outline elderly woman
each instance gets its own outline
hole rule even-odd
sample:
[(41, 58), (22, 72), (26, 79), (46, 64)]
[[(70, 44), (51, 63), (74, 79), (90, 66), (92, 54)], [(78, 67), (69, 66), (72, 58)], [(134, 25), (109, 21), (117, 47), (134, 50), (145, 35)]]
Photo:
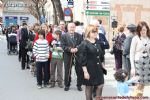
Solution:
[(80, 47), (79, 51), (80, 49), (80, 55), (82, 67), (84, 74), (84, 79), (83, 83), (85, 86), (85, 88), (86, 100), (93, 100), (92, 95), (93, 88), (94, 86), (98, 87), (96, 89), (96, 100), (101, 100), (101, 99), (97, 97), (100, 97), (102, 94), (103, 86), (104, 82), (104, 78), (103, 74), (104, 70), (107, 71), (104, 68), (104, 53), (103, 53), (99, 43), (98, 43), (96, 39), (98, 34), (98, 30), (97, 27), (93, 26), (94, 25), (90, 25), (88, 26), (87, 26), (85, 34), (85, 40), (81, 43)]

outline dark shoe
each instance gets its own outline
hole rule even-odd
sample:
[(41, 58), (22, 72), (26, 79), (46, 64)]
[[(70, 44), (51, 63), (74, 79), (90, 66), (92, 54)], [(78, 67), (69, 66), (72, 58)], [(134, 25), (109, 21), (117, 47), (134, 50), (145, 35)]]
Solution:
[(21, 62), (21, 58), (18, 58), (18, 61)]
[(82, 91), (82, 90), (81, 86), (77, 86), (78, 91)]
[(69, 87), (65, 87), (64, 90), (65, 91), (69, 91)]
[(30, 67), (28, 63), (27, 65), (27, 69), (30, 69)]

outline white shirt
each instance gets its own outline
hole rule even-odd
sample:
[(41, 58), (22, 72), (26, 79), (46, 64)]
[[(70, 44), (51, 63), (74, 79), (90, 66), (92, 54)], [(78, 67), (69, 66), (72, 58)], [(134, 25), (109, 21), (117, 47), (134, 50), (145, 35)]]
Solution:
[[(147, 37), (143, 37), (139, 38), (139, 36), (135, 35), (137, 36), (134, 36), (131, 43), (130, 52), (130, 56), (131, 68), (134, 68), (135, 67), (134, 62), (135, 61), (139, 60), (139, 58), (140, 58), (143, 51), (145, 48), (147, 50), (149, 55), (150, 55), (150, 39)], [(144, 45), (146, 42), (147, 46), (145, 47)]]

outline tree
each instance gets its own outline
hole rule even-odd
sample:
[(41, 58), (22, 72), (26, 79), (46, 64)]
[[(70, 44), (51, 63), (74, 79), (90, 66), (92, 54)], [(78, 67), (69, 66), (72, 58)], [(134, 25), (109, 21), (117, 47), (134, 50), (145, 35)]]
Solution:
[[(28, 3), (32, 3), (33, 5), (34, 6), (29, 6), (28, 9), (31, 14), (36, 18), (37, 18), (37, 19), (41, 24), (42, 22), (41, 21), (41, 17), (44, 17), (45, 19), (46, 14), (45, 16), (45, 11), (44, 7), (47, 2), (47, 0), (24, 0), (24, 2)], [(58, 24), (60, 20), (64, 20), (63, 10), (61, 5), (61, 1), (59, 0), (51, 0), (53, 6), (54, 20), (54, 24)]]
[(51, 1), (53, 5), (54, 10), (54, 14), (55, 24), (58, 24), (60, 20), (64, 20), (64, 16), (63, 11), (61, 4), (61, 1), (59, 0), (51, 0)]
[(36, 18), (37, 18), (37, 19), (41, 24), (42, 22), (42, 20), (41, 20), (43, 16), (43, 19), (45, 19), (45, 11), (44, 7), (47, 2), (47, 0), (24, 0), (24, 2), (28, 3), (32, 3), (32, 5), (28, 7), (29, 12)]

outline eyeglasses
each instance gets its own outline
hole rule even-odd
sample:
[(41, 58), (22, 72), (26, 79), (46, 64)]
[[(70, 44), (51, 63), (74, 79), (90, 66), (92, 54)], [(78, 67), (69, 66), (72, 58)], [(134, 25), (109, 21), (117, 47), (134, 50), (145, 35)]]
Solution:
[(96, 33), (97, 35), (98, 32), (94, 30), (92, 30), (91, 33)]

